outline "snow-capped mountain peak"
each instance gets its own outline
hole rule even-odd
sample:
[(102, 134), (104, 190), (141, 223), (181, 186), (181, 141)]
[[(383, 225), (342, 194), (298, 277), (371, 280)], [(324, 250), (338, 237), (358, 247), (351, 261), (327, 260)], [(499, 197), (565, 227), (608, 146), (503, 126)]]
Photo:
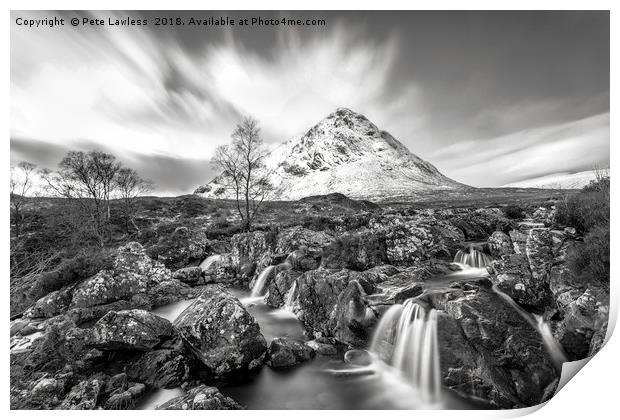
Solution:
[[(408, 196), (437, 189), (446, 190), (460, 189), (466, 187), (441, 174), (435, 167), (412, 153), (401, 143), (385, 131), (381, 130), (364, 116), (347, 108), (338, 108), (302, 135), (291, 139), (275, 148), (266, 158), (265, 165), (274, 189), (271, 199), (292, 200), (308, 196), (339, 192), (354, 198), (384, 199), (389, 197)], [(197, 189), (195, 193), (214, 198), (232, 198), (231, 194), (222, 185), (220, 177)]]

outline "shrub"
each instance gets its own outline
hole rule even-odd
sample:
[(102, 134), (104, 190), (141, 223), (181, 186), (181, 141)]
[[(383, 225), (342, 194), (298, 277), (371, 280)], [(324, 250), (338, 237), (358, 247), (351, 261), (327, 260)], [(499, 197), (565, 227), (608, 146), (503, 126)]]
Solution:
[(112, 268), (113, 262), (113, 251), (107, 249), (95, 248), (83, 250), (75, 256), (71, 258), (63, 260), (54, 270), (42, 273), (38, 277), (33, 292), (38, 293), (42, 296), (46, 294), (59, 289), (66, 285), (80, 281), (89, 277), (104, 269), (108, 269)]
[(609, 291), (610, 277), (610, 234), (609, 225), (601, 225), (594, 228), (584, 237), (584, 241), (575, 245), (570, 251), (569, 266), (571, 270), (580, 281), (584, 284), (590, 285), (590, 284), (602, 286)]
[(578, 193), (566, 196), (564, 200), (560, 202), (556, 206), (555, 223), (561, 226), (570, 226), (576, 228), (580, 233), (584, 234), (595, 227), (602, 225), (609, 224), (610, 210), (609, 191), (610, 185), (608, 176), (592, 182)]
[(515, 205), (509, 205), (505, 207), (504, 206), (503, 211), (506, 217), (510, 219), (523, 219), (525, 216), (525, 211), (521, 206)]

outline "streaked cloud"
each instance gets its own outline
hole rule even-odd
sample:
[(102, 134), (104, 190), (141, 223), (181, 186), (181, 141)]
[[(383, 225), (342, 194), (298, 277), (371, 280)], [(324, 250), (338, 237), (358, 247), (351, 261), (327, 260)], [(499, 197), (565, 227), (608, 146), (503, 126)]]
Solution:
[[(362, 113), (454, 179), (475, 185), (500, 185), (549, 173), (590, 169), (589, 165), (609, 160), (609, 81), (601, 80), (600, 69), (608, 65), (608, 39), (605, 53), (605, 14), (511, 15), (382, 12), (370, 24), (367, 13), (328, 13), (325, 29), (203, 30), (198, 31), (143, 28), (58, 28), (54, 30), (26, 30), (13, 24), (11, 34), (11, 160), (27, 159), (44, 166), (70, 148), (88, 147), (108, 150), (158, 183), (158, 193), (176, 194), (191, 191), (211, 175), (209, 160), (216, 146), (227, 142), (236, 122), (246, 113), (260, 119), (265, 140), (275, 144), (303, 132), (340, 105)], [(43, 144), (55, 153), (36, 153)], [(109, 12), (91, 12), (106, 19)], [(580, 22), (568, 31), (567, 22)], [(34, 19), (38, 12), (26, 12)]]
[(610, 114), (606, 113), (575, 121), (520, 131), (492, 139), (458, 142), (435, 153), (429, 158), (443, 169), (447, 175), (464, 182), (479, 186), (499, 186), (513, 182), (560, 172), (577, 172), (605, 166), (609, 164), (609, 146), (610, 136), (609, 132)]

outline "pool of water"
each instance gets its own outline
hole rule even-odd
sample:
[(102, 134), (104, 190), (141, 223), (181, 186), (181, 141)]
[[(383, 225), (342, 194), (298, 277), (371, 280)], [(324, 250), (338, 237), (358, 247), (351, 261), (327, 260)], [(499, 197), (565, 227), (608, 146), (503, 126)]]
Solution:
[[(441, 404), (433, 407), (426, 406), (416, 399), (417, 392), (390, 367), (381, 363), (376, 363), (364, 368), (355, 367), (344, 362), (342, 354), (334, 356), (318, 356), (314, 359), (291, 369), (283, 370), (275, 370), (265, 366), (241, 382), (219, 386), (220, 391), (225, 395), (233, 398), (248, 409), (426, 409), (431, 408), (460, 409), (483, 408), (463, 399), (445, 389)], [(294, 314), (282, 309), (273, 309), (266, 305), (263, 298), (251, 297), (249, 290), (229, 289), (256, 319), (268, 344), (275, 337), (287, 337), (304, 341), (307, 340), (303, 326)], [(138, 409), (150, 409), (183, 393), (180, 389), (152, 391), (140, 401)], [(158, 308), (153, 312), (172, 321), (193, 301), (178, 302)]]

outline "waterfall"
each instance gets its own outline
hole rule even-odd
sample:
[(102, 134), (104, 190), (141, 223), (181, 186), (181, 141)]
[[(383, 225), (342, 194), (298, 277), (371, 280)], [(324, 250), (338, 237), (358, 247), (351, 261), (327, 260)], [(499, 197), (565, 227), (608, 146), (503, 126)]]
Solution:
[(290, 312), (293, 312), (293, 308), (296, 290), (297, 286), (297, 282), (295, 280), (287, 293), (284, 305), (284, 309)]
[(268, 279), (270, 277), (276, 266), (270, 265), (264, 269), (260, 274), (256, 280), (252, 289), (251, 294), (252, 297), (257, 297), (262, 296)]
[(539, 332), (543, 341), (544, 346), (552, 359), (557, 369), (561, 371), (562, 364), (568, 360), (560, 344), (555, 339), (552, 334), (550, 326), (541, 315), (535, 315), (526, 311), (507, 294), (500, 289), (497, 285), (493, 285), (492, 290), (515, 309), (531, 326)]
[[(402, 305), (393, 305), (382, 317), (375, 331), (371, 344), (370, 351), (378, 357), (391, 365), (411, 385), (417, 390), (422, 401), (429, 404), (435, 404), (439, 402), (441, 397), (441, 378), (437, 332), (437, 311), (433, 309), (427, 311), (420, 305), (409, 299)], [(388, 348), (392, 347), (391, 356)]]
[(217, 262), (221, 261), (223, 257), (222, 255), (217, 254), (208, 257), (200, 264), (200, 268), (201, 268), (203, 272), (209, 270), (210, 266)]
[(294, 252), (289, 253), (287, 257), (284, 262), (280, 265), (285, 267), (288, 269), (290, 269), (295, 266), (295, 264), (297, 260), (296, 251), (292, 251)]
[(252, 288), (251, 295), (253, 297), (258, 297), (263, 296), (268, 281), (272, 273), (277, 266), (278, 271), (291, 270), (296, 260), (295, 252), (291, 252), (287, 257), (283, 263), (276, 265), (270, 265), (264, 269), (256, 279)]
[(550, 325), (547, 323), (541, 315), (534, 315), (537, 322), (537, 328), (541, 335), (546, 348), (553, 360), (557, 368), (561, 371), (562, 364), (568, 360), (568, 359), (560, 343), (556, 341), (552, 333)]
[(460, 250), (455, 254), (454, 262), (457, 263), (464, 264), (471, 267), (480, 268), (488, 266), (492, 264), (492, 258), (488, 255), (483, 252), (476, 249), (471, 244), (467, 251)]

